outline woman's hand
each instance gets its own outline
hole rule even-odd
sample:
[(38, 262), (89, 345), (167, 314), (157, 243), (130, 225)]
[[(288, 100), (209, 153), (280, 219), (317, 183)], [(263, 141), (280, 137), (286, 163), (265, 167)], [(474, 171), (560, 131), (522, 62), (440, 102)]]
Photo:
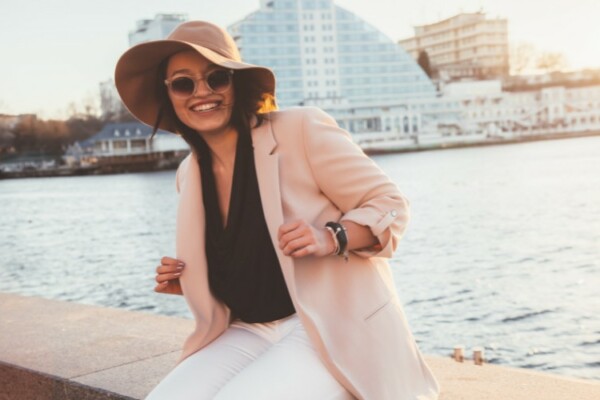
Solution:
[(285, 255), (293, 257), (303, 257), (308, 255), (321, 256), (331, 255), (335, 250), (335, 244), (333, 238), (330, 233), (325, 227), (318, 229), (303, 220), (299, 220), (281, 225), (278, 232), (279, 246)]
[(175, 294), (182, 295), (183, 293), (180, 283), (179, 278), (185, 265), (182, 261), (165, 256), (161, 260), (161, 265), (156, 268), (157, 275), (155, 279), (157, 283), (158, 283), (154, 289), (155, 292), (167, 294)]

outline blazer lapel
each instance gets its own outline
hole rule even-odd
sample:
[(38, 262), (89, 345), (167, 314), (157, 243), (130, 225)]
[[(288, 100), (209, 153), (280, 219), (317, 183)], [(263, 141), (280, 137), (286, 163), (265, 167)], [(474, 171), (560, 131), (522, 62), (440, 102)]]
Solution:
[(279, 179), (279, 156), (276, 151), (277, 143), (274, 136), (270, 119), (265, 119), (261, 126), (252, 130), (252, 136), (256, 171), (263, 211), (273, 244), (277, 254), (292, 299), (296, 299), (295, 290), (293, 268), (293, 263), (290, 258), (283, 254), (278, 245), (278, 229), (284, 222)]

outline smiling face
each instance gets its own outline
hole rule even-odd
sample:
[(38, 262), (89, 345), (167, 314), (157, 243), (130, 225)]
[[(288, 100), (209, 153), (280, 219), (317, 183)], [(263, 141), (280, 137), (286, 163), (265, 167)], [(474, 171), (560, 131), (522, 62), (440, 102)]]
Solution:
[(196, 82), (196, 87), (194, 93), (188, 97), (181, 97), (173, 94), (171, 90), (168, 90), (169, 97), (173, 105), (174, 111), (181, 122), (203, 135), (217, 135), (231, 130), (231, 119), (234, 101), (234, 94), (233, 83), (223, 93), (213, 93), (208, 87), (205, 79), (210, 72), (221, 68), (194, 51), (185, 51), (171, 56), (168, 63), (166, 74), (168, 81), (183, 76), (193, 77)]

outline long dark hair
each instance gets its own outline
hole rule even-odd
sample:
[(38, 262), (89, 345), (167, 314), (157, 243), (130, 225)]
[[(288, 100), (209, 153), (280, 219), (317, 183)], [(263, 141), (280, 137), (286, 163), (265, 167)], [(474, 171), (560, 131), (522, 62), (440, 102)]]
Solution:
[[(233, 84), (235, 100), (232, 111), (231, 122), (238, 132), (248, 132), (253, 128), (259, 127), (264, 121), (267, 113), (277, 109), (275, 97), (249, 76), (248, 71), (236, 70), (233, 75)], [(198, 149), (198, 140), (202, 140), (198, 133), (180, 121), (176, 114), (167, 92), (165, 83), (168, 58), (159, 63), (157, 74), (156, 91), (160, 104), (151, 138), (152, 139), (158, 130), (161, 123), (165, 118), (175, 122), (175, 131), (194, 149)], [(250, 123), (254, 116), (256, 123), (251, 128)]]

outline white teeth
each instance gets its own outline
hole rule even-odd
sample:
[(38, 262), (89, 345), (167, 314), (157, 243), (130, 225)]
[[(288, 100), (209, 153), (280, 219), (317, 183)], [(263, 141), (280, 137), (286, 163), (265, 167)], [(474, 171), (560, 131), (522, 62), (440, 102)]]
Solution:
[(196, 106), (191, 109), (194, 111), (207, 111), (217, 107), (218, 103), (204, 103), (206, 104), (201, 104)]

